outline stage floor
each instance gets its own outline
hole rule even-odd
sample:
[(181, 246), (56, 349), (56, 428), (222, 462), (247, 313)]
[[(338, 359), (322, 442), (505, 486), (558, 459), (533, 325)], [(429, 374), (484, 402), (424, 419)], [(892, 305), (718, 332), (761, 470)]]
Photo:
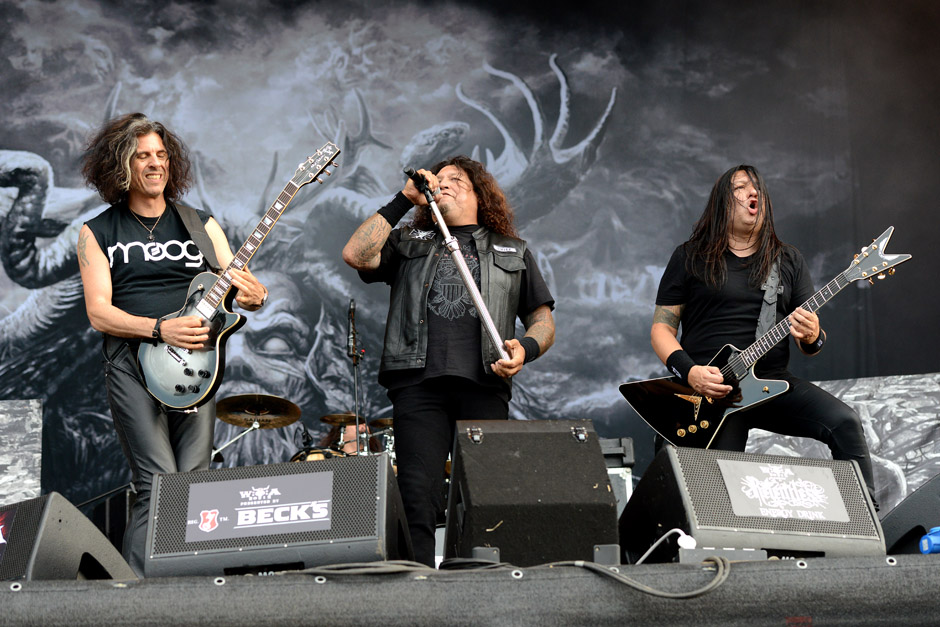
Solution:
[(338, 565), (261, 577), (247, 576), (159, 578), (136, 581), (28, 581), (0, 583), (0, 624), (7, 625), (273, 625), (539, 625), (724, 625), (937, 625), (940, 614), (940, 557), (903, 554), (897, 557), (821, 558), (690, 564), (649, 564), (611, 567), (588, 563), (565, 562), (521, 569), (509, 565), (475, 570), (434, 570), (408, 562), (381, 562), (353, 565)]

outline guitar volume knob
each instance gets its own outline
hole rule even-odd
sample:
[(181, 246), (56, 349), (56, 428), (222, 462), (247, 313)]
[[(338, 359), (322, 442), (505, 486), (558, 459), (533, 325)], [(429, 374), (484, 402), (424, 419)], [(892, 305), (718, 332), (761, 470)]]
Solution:
[(175, 384), (175, 391), (178, 393), (182, 394), (186, 392), (186, 387), (181, 384), (177, 384), (176, 386)]
[(183, 369), (183, 374), (188, 377), (193, 375), (193, 370), (187, 367)]
[(202, 378), (207, 379), (211, 376), (209, 371), (204, 369), (200, 369), (197, 374)]
[(195, 394), (200, 392), (200, 387), (197, 385), (190, 385), (186, 387), (189, 391), (190, 392)]

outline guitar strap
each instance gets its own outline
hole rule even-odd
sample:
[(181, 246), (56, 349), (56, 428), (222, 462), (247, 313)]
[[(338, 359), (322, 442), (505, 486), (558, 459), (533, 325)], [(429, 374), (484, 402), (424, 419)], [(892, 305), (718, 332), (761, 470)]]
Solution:
[(193, 241), (204, 257), (211, 270), (217, 274), (222, 270), (215, 252), (213, 244), (206, 231), (204, 225), (198, 216), (194, 208), (178, 202), (175, 205), (180, 216)]
[(758, 321), (755, 337), (758, 339), (768, 332), (776, 323), (776, 303), (778, 294), (782, 293), (783, 288), (780, 284), (779, 278), (779, 258), (774, 260), (770, 273), (767, 279), (761, 287), (764, 293), (762, 306)]

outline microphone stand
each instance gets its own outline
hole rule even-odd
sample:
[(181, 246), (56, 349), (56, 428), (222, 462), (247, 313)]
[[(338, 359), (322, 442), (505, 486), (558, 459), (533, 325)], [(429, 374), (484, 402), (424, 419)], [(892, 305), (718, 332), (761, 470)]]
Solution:
[(481, 294), (462, 254), (456, 237), (451, 234), (445, 223), (426, 181), (423, 176), (418, 175), (412, 179), (416, 186), (425, 196), (433, 213), (438, 226), (444, 238), (444, 243), (447, 248), (465, 286), (483, 322), (486, 332), (499, 354), (501, 359), (508, 361), (510, 358), (504, 347), (503, 342), (485, 305)]
[[(357, 455), (368, 454), (368, 446), (365, 447), (366, 452), (363, 452), (362, 440), (360, 434), (360, 395), (359, 364), (361, 357), (357, 349), (357, 333), (355, 325), (355, 303), (351, 299), (349, 314), (349, 332), (347, 346), (347, 355), (351, 358), (353, 366), (354, 382), (354, 399), (355, 433), (356, 449)], [(341, 433), (340, 442), (342, 442), (342, 431)]]

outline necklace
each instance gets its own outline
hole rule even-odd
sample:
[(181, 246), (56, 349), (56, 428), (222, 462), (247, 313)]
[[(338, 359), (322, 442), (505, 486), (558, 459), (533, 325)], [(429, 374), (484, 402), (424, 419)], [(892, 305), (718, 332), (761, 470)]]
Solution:
[(153, 232), (162, 217), (163, 213), (160, 214), (155, 222), (152, 227), (147, 227), (140, 219), (135, 212), (131, 211), (132, 215), (141, 225), (144, 229), (148, 231), (148, 240), (152, 243), (155, 239)]

